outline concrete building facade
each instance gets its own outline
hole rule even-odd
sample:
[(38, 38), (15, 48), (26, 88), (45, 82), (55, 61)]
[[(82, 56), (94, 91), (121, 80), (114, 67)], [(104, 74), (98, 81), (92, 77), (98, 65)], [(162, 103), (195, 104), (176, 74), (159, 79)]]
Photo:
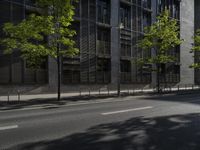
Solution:
[[(189, 53), (193, 42), (192, 37), (194, 34), (195, 29), (199, 28), (198, 14), (200, 5), (198, 0), (80, 0), (76, 7), (75, 20), (72, 27), (76, 30), (77, 34), (74, 38), (80, 51), (80, 55), (72, 58), (62, 57), (62, 84), (64, 89), (77, 89), (77, 87), (88, 85), (99, 88), (105, 85), (115, 88), (119, 78), (122, 85), (137, 86), (155, 85), (156, 79), (156, 75), (139, 67), (133, 62), (137, 59), (154, 53), (147, 54), (140, 49), (136, 45), (143, 35), (144, 27), (151, 25), (156, 20), (156, 16), (166, 7), (170, 10), (171, 16), (179, 20), (180, 24), (180, 37), (185, 40), (183, 44), (172, 51), (173, 55), (177, 57), (179, 61), (175, 63), (161, 66), (165, 75), (160, 76), (162, 83), (169, 84), (198, 84), (200, 81), (198, 78), (199, 72), (188, 67), (194, 62), (193, 54)], [(56, 89), (57, 79), (56, 63), (53, 59), (49, 58), (46, 64), (42, 65), (41, 69), (37, 70), (32, 70), (26, 66), (26, 62), (19, 58), (21, 52), (17, 51), (11, 55), (7, 56), (3, 54), (3, 48), (0, 49), (0, 87), (11, 86), (9, 85), (24, 87), (36, 87), (40, 89), (36, 91), (47, 91)], [(3, 23), (11, 21), (16, 23), (27, 16), (34, 11), (34, 4), (32, 0), (0, 0), (0, 15), (0, 25), (2, 28)], [(2, 30), (0, 36), (3, 37)]]

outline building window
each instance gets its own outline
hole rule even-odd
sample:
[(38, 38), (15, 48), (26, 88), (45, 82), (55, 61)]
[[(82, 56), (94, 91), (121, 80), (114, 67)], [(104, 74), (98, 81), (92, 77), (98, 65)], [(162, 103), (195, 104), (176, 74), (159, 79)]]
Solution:
[(151, 13), (144, 11), (143, 12), (143, 24), (142, 22), (143, 26), (143, 30), (144, 32), (144, 28), (150, 26), (151, 24)]
[(122, 24), (124, 28), (130, 29), (131, 27), (131, 7), (123, 4), (121, 4), (120, 7), (120, 18), (121, 24)]
[(100, 83), (106, 83), (110, 82), (110, 74), (111, 66), (110, 59), (108, 59), (98, 58), (97, 65), (97, 82)]
[(106, 24), (110, 24), (110, 1), (108, 0), (98, 0), (98, 4), (97, 2), (98, 6), (98, 12), (97, 10), (98, 14), (98, 22), (105, 23)]
[(99, 55), (110, 55), (110, 35), (111, 37), (110, 33), (110, 29), (105, 28), (101, 28), (99, 27), (97, 31), (97, 50)]
[(36, 0), (25, 0), (25, 4), (28, 5), (32, 6), (36, 6)]
[(121, 77), (120, 75), (121, 79), (121, 82), (124, 83), (130, 83), (131, 81), (131, 62), (127, 60), (121, 60), (120, 64), (121, 66), (120, 65), (121, 72), (120, 70)]
[(130, 57), (131, 57), (131, 45), (130, 44), (126, 44), (122, 43), (121, 46), (121, 56)]
[(145, 8), (149, 8), (150, 10), (151, 6), (151, 0), (142, 0), (142, 6)]
[(180, 19), (180, 12), (179, 14), (180, 10), (180, 1), (178, 0), (157, 0), (157, 13), (158, 13), (162, 12), (165, 8), (169, 9), (171, 16), (172, 17), (178, 19)]
[(166, 83), (178, 83), (180, 80), (180, 65), (172, 64), (163, 64), (162, 67), (162, 71), (160, 77), (161, 82)]
[(75, 58), (63, 57), (62, 62), (63, 63), (62, 68), (63, 72), (62, 79), (64, 84), (69, 83), (80, 83), (80, 60), (79, 58)]

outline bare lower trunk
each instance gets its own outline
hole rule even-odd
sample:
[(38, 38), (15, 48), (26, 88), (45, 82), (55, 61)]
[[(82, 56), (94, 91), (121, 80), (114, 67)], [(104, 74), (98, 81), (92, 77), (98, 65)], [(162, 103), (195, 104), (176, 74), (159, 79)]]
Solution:
[(157, 92), (160, 93), (160, 64), (157, 64)]
[(60, 89), (61, 85), (61, 75), (60, 62), (59, 49), (59, 45), (58, 43), (57, 50), (57, 83), (58, 81), (57, 86), (57, 100), (60, 101), (61, 97), (61, 89), (60, 91), (61, 87)]

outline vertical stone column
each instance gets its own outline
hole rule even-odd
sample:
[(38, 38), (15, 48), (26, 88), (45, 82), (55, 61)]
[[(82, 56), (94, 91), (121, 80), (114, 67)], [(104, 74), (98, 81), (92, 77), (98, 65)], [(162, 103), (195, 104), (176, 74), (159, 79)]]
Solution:
[(180, 47), (180, 64), (181, 62), (180, 71), (180, 84), (194, 84), (194, 69), (189, 68), (189, 67), (194, 61), (193, 54), (190, 53), (193, 41), (192, 37), (194, 34), (194, 0), (182, 0), (180, 4), (180, 35), (181, 39), (184, 39), (184, 41)]
[(49, 87), (51, 91), (56, 91), (57, 87), (57, 64), (55, 59), (49, 57), (48, 60), (48, 79)]
[(119, 23), (119, 0), (111, 0), (111, 27), (112, 25), (111, 32), (111, 82), (113, 85), (117, 85), (118, 79), (119, 62), (120, 53), (119, 44), (119, 27), (118, 29)]
[[(198, 29), (200, 29), (200, 14), (199, 16), (200, 12), (200, 1), (199, 0), (195, 0), (195, 31)], [(196, 69), (195, 72), (195, 84), (200, 84), (200, 77), (199, 79), (200, 75), (200, 70), (198, 69)], [(195, 57), (200, 57), (200, 53), (198, 51), (195, 55)]]

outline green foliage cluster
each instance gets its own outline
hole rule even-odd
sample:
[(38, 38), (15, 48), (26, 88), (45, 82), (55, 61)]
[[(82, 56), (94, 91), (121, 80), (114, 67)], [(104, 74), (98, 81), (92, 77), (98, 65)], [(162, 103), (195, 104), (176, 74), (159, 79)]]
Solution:
[(164, 64), (172, 62), (174, 62), (176, 58), (171, 55), (170, 55), (169, 51), (173, 48), (181, 44), (183, 42), (182, 41), (179, 37), (179, 29), (178, 22), (176, 19), (170, 18), (170, 14), (168, 10), (164, 10), (157, 18), (157, 21), (153, 24), (150, 26), (145, 28), (144, 34), (144, 38), (139, 42), (138, 46), (142, 49), (147, 51), (151, 51), (153, 48), (156, 52), (156, 54), (157, 55), (139, 59), (139, 63), (143, 63), (160, 64)]
[[(193, 53), (199, 53), (200, 51), (200, 29), (198, 29), (195, 34), (193, 38), (194, 40), (194, 44), (191, 50), (192, 50)], [(200, 56), (199, 55), (195, 55), (195, 63), (193, 63), (190, 67), (197, 69), (200, 69)]]
[(72, 4), (72, 0), (37, 0), (38, 7), (45, 11), (38, 15), (37, 14), (33, 14), (19, 23), (18, 24), (8, 23), (5, 24), (3, 30), (5, 34), (6, 38), (2, 39), (1, 42), (5, 48), (5, 53), (8, 54), (12, 53), (14, 50), (18, 49), (21, 51), (21, 55), (27, 62), (31, 67), (36, 67), (40, 65), (44, 61), (47, 56), (49, 56), (56, 59), (57, 57), (64, 56), (72, 56), (77, 54), (79, 49), (75, 48), (75, 43), (72, 37), (77, 33), (71, 29), (71, 23), (73, 20), (74, 11), (74, 7)]

